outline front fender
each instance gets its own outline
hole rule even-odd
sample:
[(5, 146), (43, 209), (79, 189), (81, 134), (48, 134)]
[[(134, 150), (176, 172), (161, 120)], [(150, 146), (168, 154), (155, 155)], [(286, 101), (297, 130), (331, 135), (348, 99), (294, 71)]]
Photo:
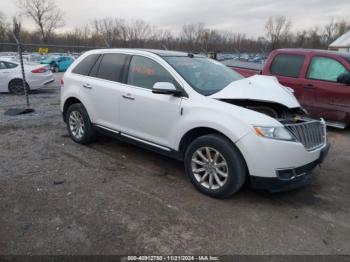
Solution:
[(229, 138), (234, 144), (241, 138), (250, 132), (252, 129), (251, 127), (238, 119), (233, 118), (230, 114), (219, 114), (211, 109), (198, 108), (194, 110), (193, 109), (186, 114), (186, 108), (184, 108), (184, 112), (182, 117), (176, 130), (173, 130), (169, 136), (170, 142), (172, 139), (172, 148), (178, 151), (180, 147), (181, 140), (188, 132), (196, 128), (208, 128), (213, 129)]

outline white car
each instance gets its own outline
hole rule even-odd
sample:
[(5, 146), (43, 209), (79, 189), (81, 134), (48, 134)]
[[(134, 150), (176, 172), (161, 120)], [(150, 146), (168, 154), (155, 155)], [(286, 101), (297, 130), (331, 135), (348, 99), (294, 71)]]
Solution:
[[(20, 94), (24, 92), (23, 86), (22, 75), (20, 64), (18, 61), (10, 59), (0, 59), (0, 92), (9, 92), (11, 93)], [(38, 89), (47, 85), (54, 82), (54, 77), (51, 71), (45, 66), (39, 64), (31, 63), (26, 62), (24, 65), (26, 80), (29, 90), (33, 90)]]
[(186, 172), (196, 188), (205, 194), (215, 197), (227, 197), (238, 191), (247, 180), (252, 187), (274, 191), (286, 190), (310, 183), (311, 172), (317, 164), (321, 163), (330, 148), (326, 138), (326, 126), (322, 120), (308, 120), (290, 88), (280, 85), (275, 77), (257, 76), (245, 78), (220, 63), (202, 56), (178, 52), (154, 50), (109, 49), (89, 51), (77, 59), (64, 75), (62, 80), (61, 99), (61, 110), (71, 138), (77, 143), (86, 144), (93, 140), (97, 130), (124, 140), (184, 161)]

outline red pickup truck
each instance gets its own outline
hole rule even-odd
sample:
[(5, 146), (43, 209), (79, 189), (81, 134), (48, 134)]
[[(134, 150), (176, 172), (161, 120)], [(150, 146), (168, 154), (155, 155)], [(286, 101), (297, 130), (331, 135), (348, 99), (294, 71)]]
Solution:
[(309, 113), (312, 117), (322, 117), (326, 120), (328, 125), (340, 128), (345, 128), (350, 122), (350, 54), (324, 50), (292, 49), (280, 49), (272, 52), (268, 58), (264, 66), (255, 64), (229, 60), (222, 62), (226, 65), (246, 77), (257, 74), (270, 75), (276, 76), (280, 83), (293, 89), (296, 96), (301, 104)]

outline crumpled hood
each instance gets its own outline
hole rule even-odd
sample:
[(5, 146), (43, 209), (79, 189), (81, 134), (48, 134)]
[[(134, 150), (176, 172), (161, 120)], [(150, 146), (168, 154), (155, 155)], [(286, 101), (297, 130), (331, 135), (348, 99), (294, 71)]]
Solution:
[(294, 108), (301, 107), (294, 95), (292, 89), (284, 86), (279, 83), (276, 77), (272, 76), (266, 76), (256, 75), (251, 77), (243, 79), (233, 82), (226, 87), (222, 90), (210, 96), (211, 98), (218, 99), (236, 99), (249, 100), (269, 102), (273, 102), (278, 103), (284, 105), (289, 108)]

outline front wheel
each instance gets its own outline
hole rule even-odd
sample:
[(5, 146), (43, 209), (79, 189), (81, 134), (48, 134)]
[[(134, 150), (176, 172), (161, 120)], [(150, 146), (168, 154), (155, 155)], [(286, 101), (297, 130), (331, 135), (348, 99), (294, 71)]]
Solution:
[(93, 141), (95, 137), (95, 131), (92, 125), (89, 117), (87, 112), (85, 108), (82, 104), (73, 104), (68, 108), (66, 116), (66, 120), (67, 128), (71, 138), (76, 142), (82, 144), (87, 144)]
[(215, 134), (210, 134), (198, 138), (192, 142), (186, 150), (185, 159), (185, 169), (193, 185), (201, 192), (207, 195), (218, 198), (225, 198), (230, 196), (237, 192), (244, 184), (247, 174), (245, 163), (239, 151), (232, 142), (223, 136)]

